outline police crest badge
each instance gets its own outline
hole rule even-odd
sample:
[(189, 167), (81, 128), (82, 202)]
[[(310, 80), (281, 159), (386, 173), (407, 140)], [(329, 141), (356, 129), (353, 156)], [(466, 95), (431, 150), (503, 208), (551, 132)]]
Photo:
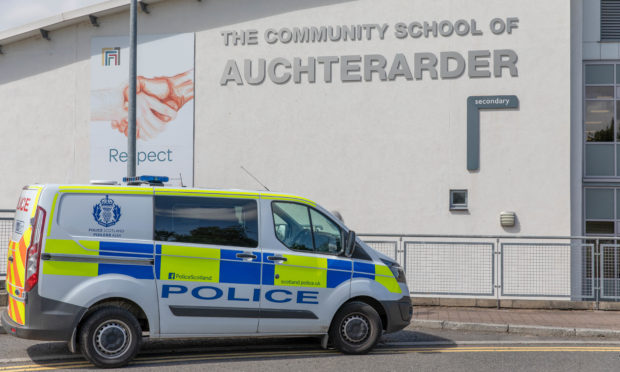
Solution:
[(104, 227), (109, 227), (115, 225), (121, 217), (121, 209), (107, 194), (104, 199), (101, 199), (99, 203), (94, 205), (92, 214), (96, 222), (100, 225)]

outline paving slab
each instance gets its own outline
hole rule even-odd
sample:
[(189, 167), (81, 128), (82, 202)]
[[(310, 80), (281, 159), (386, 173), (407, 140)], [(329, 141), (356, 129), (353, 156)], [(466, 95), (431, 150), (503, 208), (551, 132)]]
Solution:
[(431, 320), (449, 322), (495, 324), (569, 328), (578, 329), (611, 330), (620, 330), (620, 311), (572, 310), (554, 310), (500, 309), (455, 307), (431, 306), (425, 307), (414, 306), (413, 320)]

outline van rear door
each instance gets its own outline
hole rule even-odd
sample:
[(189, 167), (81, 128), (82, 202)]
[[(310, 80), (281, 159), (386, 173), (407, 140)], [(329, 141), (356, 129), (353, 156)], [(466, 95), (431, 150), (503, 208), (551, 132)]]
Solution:
[(27, 250), (30, 244), (33, 229), (32, 225), (36, 211), (39, 197), (42, 189), (42, 186), (27, 186), (23, 190), (18, 201), (13, 225), (12, 234), (9, 242), (6, 285), (9, 296), (8, 303), (8, 315), (15, 322), (21, 325), (25, 325), (25, 295), (24, 291), (26, 262)]

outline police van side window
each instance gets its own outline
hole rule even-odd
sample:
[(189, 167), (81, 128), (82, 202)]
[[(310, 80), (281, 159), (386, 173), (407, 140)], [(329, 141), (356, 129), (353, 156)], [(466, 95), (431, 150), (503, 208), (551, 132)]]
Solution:
[(296, 250), (320, 253), (335, 254), (339, 253), (342, 249), (343, 231), (332, 221), (316, 210), (300, 204), (283, 202), (272, 202), (272, 208), (276, 237), (286, 246), (292, 250)]
[(313, 209), (310, 209), (310, 213), (313, 233), (316, 251), (322, 253), (335, 253), (340, 252), (344, 238), (342, 230), (337, 225), (322, 214)]
[(168, 241), (243, 247), (258, 247), (257, 204), (256, 200), (175, 196), (155, 196), (155, 224), (154, 239), (158, 241)]

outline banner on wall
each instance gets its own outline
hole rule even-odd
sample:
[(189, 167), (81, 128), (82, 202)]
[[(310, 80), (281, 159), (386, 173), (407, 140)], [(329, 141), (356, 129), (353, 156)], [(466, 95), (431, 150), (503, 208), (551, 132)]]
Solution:
[[(149, 175), (168, 176), (173, 184), (193, 186), (194, 121), (194, 33), (172, 35), (151, 35), (138, 37), (136, 118), (137, 134), (137, 175)], [(98, 37), (91, 40), (91, 95), (90, 140), (91, 144), (90, 173), (91, 179), (120, 181), (127, 173), (128, 81), (129, 71), (129, 37)]]

